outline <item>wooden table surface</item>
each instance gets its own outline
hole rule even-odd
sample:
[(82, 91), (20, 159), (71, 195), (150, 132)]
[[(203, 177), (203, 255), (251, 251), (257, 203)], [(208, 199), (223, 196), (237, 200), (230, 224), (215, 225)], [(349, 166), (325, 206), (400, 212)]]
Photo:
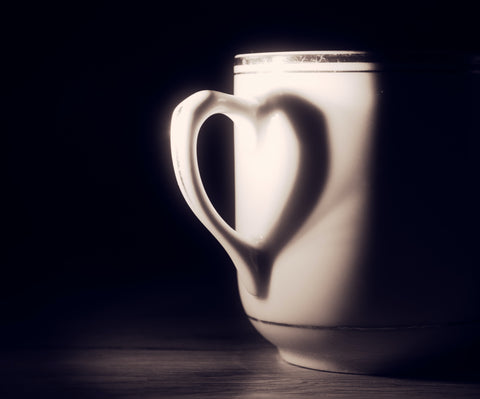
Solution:
[[(476, 370), (450, 377), (396, 377), (353, 375), (324, 372), (300, 368), (286, 363), (279, 358), (274, 348), (257, 334), (245, 319), (241, 318), (226, 321), (189, 318), (184, 320), (131, 320), (127, 323), (123, 320), (78, 320), (61, 324), (55, 334), (51, 333), (48, 340), (32, 340), (25, 345), (5, 346), (0, 351), (0, 398), (135, 398), (395, 398), (480, 398), (480, 372)], [(38, 324), (38, 330), (29, 330), (30, 335), (40, 334), (42, 326)]]

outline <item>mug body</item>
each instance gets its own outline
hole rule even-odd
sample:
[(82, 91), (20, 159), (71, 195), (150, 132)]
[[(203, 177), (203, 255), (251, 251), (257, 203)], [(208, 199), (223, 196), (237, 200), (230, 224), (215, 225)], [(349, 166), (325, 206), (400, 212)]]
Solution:
[(441, 63), (411, 59), (393, 63), (377, 62), (371, 54), (351, 52), (292, 52), (242, 55), (235, 57), (234, 96), (259, 102), (267, 116), (260, 127), (241, 121), (235, 123), (235, 229), (253, 243), (269, 239), (267, 267), (262, 272), (264, 289), (260, 295), (252, 295), (239, 283), (240, 296), (247, 315), (258, 331), (279, 348), (282, 357), (292, 363), (317, 369), (363, 373), (387, 372), (459, 347), (460, 342), (470, 344), (479, 333), (479, 261), (475, 240), (479, 219), (477, 185), (479, 167), (475, 152), (479, 145), (480, 76), (468, 62)]

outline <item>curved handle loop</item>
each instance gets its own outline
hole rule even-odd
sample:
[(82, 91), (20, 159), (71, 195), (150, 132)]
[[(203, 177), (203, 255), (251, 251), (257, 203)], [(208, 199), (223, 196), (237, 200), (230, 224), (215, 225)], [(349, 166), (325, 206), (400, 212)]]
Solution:
[(221, 244), (230, 256), (237, 270), (239, 278), (249, 292), (253, 295), (258, 295), (258, 266), (255, 260), (258, 256), (258, 250), (253, 244), (249, 243), (227, 224), (214, 208), (207, 195), (201, 180), (197, 156), (197, 139), (202, 124), (211, 116), (220, 112), (230, 118), (242, 117), (254, 123), (257, 104), (234, 96), (214, 91), (205, 90), (193, 94), (178, 105), (173, 113), (170, 132), (172, 160), (177, 182), (187, 203), (198, 218)]

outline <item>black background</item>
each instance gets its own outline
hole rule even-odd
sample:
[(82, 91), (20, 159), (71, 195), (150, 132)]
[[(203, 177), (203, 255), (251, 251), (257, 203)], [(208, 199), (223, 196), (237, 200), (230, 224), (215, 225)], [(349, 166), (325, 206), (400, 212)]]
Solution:
[[(387, 51), (422, 50), (479, 50), (476, 11), (460, 4), (415, 1), (398, 3), (346, 2), (226, 2), (220, 3), (186, 2), (55, 2), (19, 2), (1, 10), (2, 132), (6, 176), (2, 180), (0, 310), (2, 333), (26, 343), (33, 339), (29, 325), (40, 326), (47, 337), (68, 320), (83, 318), (144, 317), (151, 319), (201, 317), (224, 318), (240, 313), (234, 268), (227, 255), (191, 213), (177, 190), (170, 163), (168, 129), (170, 116), (176, 104), (188, 95), (200, 89), (232, 90), (232, 59), (236, 53), (273, 50), (356, 49)], [(222, 145), (228, 145), (228, 136), (217, 132), (230, 126), (218, 118), (202, 153), (209, 192), (225, 217), (231, 221), (231, 170)]]

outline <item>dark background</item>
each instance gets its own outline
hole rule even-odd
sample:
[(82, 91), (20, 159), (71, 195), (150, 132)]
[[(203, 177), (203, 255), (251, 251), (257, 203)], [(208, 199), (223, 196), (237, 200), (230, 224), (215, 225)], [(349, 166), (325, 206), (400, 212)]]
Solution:
[[(411, 2), (254, 2), (193, 3), (177, 2), (52, 2), (21, 2), (2, 8), (1, 17), (1, 126), (6, 176), (2, 180), (0, 306), (0, 328), (10, 338), (2, 343), (30, 344), (40, 335), (44, 340), (62, 333), (72, 320), (100, 319), (149, 320), (200, 318), (219, 319), (239, 316), (240, 311), (234, 268), (225, 252), (190, 212), (177, 189), (170, 163), (168, 129), (170, 116), (176, 104), (188, 95), (202, 88), (232, 92), (232, 59), (236, 53), (272, 50), (359, 49), (384, 51), (427, 50), (479, 50), (477, 12), (459, 3)], [(232, 215), (230, 162), (221, 146), (228, 146), (230, 134), (220, 134), (231, 126), (220, 117), (206, 126), (211, 131), (201, 143), (204, 172), (213, 201), (229, 221)]]

